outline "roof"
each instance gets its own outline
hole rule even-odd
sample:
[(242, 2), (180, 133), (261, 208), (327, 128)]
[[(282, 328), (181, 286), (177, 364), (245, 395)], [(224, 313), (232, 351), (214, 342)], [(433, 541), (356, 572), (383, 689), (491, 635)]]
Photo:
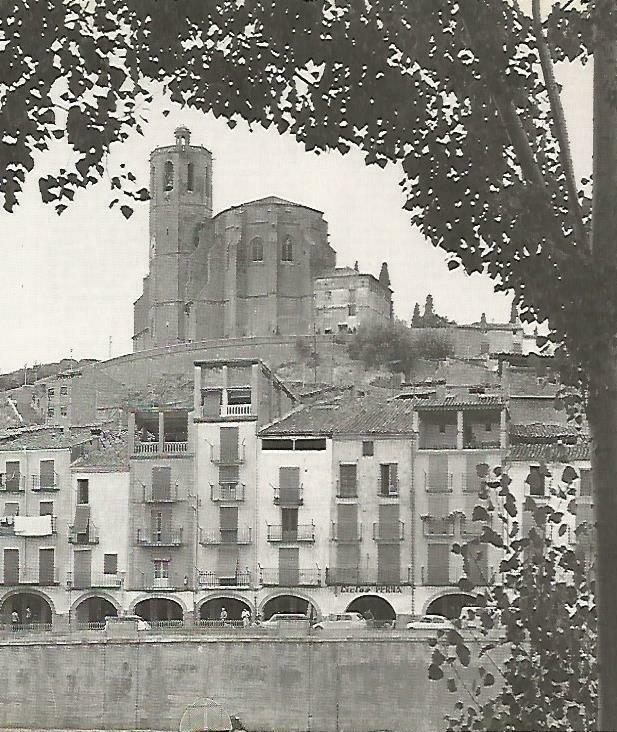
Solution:
[(566, 463), (574, 461), (591, 459), (591, 442), (586, 440), (574, 445), (544, 444), (520, 444), (511, 446), (509, 453), (509, 460), (517, 462), (533, 461), (544, 462), (557, 462)]
[(330, 436), (340, 434), (360, 434), (364, 435), (391, 434), (413, 434), (413, 403), (402, 401), (379, 402), (372, 398), (359, 398), (309, 405), (295, 410), (288, 415), (265, 427), (258, 433), (262, 437), (290, 435), (311, 435)]
[(128, 432), (122, 432), (118, 433), (112, 432), (102, 432), (99, 444), (92, 449), (88, 449), (84, 455), (74, 462), (72, 467), (87, 472), (87, 468), (102, 470), (129, 470), (128, 441)]
[(534, 443), (539, 444), (552, 442), (554, 443), (560, 440), (570, 443), (576, 443), (581, 432), (571, 425), (535, 423), (531, 424), (512, 424), (510, 428), (510, 437), (513, 442), (530, 444)]
[(257, 205), (275, 205), (290, 206), (308, 209), (320, 214), (324, 213), (318, 209), (281, 198), (277, 196), (272, 195), (265, 197), (245, 202), (224, 209), (218, 213), (215, 217), (223, 213), (246, 206)]
[(27, 428), (0, 436), (0, 451), (31, 450), (69, 449), (78, 445), (89, 442), (97, 438), (100, 429), (92, 426), (82, 427), (72, 427), (66, 431), (61, 427), (38, 426), (33, 428)]
[(320, 271), (319, 274), (313, 279), (316, 281), (329, 278), (344, 277), (348, 277), (352, 276), (359, 277), (369, 277), (379, 284), (386, 290), (392, 289), (387, 285), (383, 284), (376, 276), (370, 273), (358, 271), (350, 267), (346, 266), (344, 267), (334, 267), (336, 268)]
[(502, 396), (498, 395), (474, 394), (461, 394), (454, 396), (447, 396), (442, 398), (432, 397), (425, 399), (418, 398), (410, 400), (417, 411), (460, 410), (465, 411), (502, 408), (506, 406), (506, 402)]

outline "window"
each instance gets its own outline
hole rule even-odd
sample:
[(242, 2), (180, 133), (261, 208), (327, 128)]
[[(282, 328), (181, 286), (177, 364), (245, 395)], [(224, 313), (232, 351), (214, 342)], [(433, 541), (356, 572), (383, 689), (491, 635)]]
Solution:
[(394, 496), (398, 495), (398, 465), (393, 463), (394, 464), (380, 464), (380, 494), (383, 496)]
[(338, 495), (341, 497), (357, 497), (357, 467), (355, 463), (349, 464), (345, 464), (341, 463), (339, 466), (339, 486)]
[(157, 579), (169, 579), (169, 560), (153, 560), (154, 578)]
[(262, 441), (262, 450), (293, 450), (293, 440), (281, 439), (274, 439), (264, 438)]
[(282, 251), (281, 260), (284, 262), (293, 262), (293, 244), (292, 240), (290, 236), (286, 236), (283, 242), (282, 247)]
[(546, 469), (541, 466), (530, 466), (530, 472), (526, 480), (526, 481), (529, 486), (531, 496), (541, 497), (545, 495), (545, 487)]
[(480, 353), (483, 354), (488, 354), (490, 349), (490, 345), (488, 341), (483, 340), (480, 344)]
[(39, 506), (39, 516), (53, 516), (53, 501), (40, 501)]
[(374, 456), (374, 441), (362, 441), (362, 456)]
[(317, 451), (326, 449), (326, 442), (325, 438), (306, 438), (304, 439), (296, 439), (295, 442), (294, 449), (297, 451)]
[(263, 242), (260, 237), (256, 237), (250, 242), (251, 257), (252, 262), (260, 262), (264, 260)]
[(55, 414), (55, 412), (54, 408), (48, 408), (47, 412), (47, 416), (50, 418), (53, 418)]
[(282, 541), (297, 541), (298, 535), (298, 508), (281, 508), (282, 532)]
[(592, 496), (593, 494), (591, 475), (591, 469), (580, 469), (580, 496)]
[(61, 396), (65, 396), (68, 395), (68, 388), (67, 386), (64, 386), (60, 387), (60, 394)]
[(104, 568), (103, 570), (104, 574), (117, 574), (117, 554), (104, 554)]
[(39, 482), (41, 488), (49, 487), (52, 488), (56, 486), (56, 476), (54, 459), (50, 460), (41, 460), (39, 467)]
[(491, 422), (487, 422), (485, 425), (485, 431), (487, 432), (491, 432), (493, 427)]
[(445, 434), (446, 432), (446, 427), (445, 423), (440, 423), (439, 426), (439, 433), (441, 434)]
[(349, 304), (348, 307), (348, 315), (351, 316), (355, 316), (357, 313), (357, 306), (354, 304)]
[(5, 465), (5, 486), (7, 491), (19, 491), (22, 485), (20, 470), (20, 461), (7, 461)]
[(78, 496), (77, 500), (79, 504), (89, 504), (89, 479), (77, 479), (77, 488)]
[(53, 388), (49, 388), (47, 394), (49, 400), (52, 400), (54, 397), (55, 391)]
[(188, 163), (187, 168), (187, 191), (193, 191), (194, 187), (194, 163)]
[(4, 515), (7, 516), (15, 516), (19, 515), (19, 503), (15, 502), (5, 502)]
[(65, 406), (61, 406), (60, 409), (60, 415), (63, 416), (67, 416), (67, 407)]
[(164, 166), (163, 189), (164, 193), (172, 190), (174, 185), (174, 167), (172, 161), (167, 161)]

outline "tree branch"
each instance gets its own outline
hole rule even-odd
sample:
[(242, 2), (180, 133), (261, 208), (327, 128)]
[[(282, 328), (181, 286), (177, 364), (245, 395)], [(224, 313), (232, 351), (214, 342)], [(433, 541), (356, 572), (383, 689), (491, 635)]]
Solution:
[(577, 240), (589, 251), (590, 241), (584, 223), (579, 202), (567, 126), (558, 86), (555, 79), (553, 63), (548, 45), (544, 36), (541, 17), (540, 0), (532, 0), (533, 25), (542, 71), (548, 94), (553, 120), (555, 135), (558, 141), (560, 158), (566, 181), (567, 196), (571, 212), (574, 218), (574, 226)]

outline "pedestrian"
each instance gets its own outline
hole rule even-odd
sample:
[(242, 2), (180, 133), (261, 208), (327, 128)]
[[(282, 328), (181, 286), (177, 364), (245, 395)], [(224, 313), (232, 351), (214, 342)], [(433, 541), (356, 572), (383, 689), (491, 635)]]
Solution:
[(19, 621), (20, 621), (18, 613), (14, 610), (11, 615), (11, 623), (13, 632), (14, 632), (18, 631), (19, 627)]
[(242, 611), (241, 615), (243, 626), (244, 628), (248, 628), (250, 626), (251, 618), (251, 614), (247, 607)]
[(220, 613), (220, 621), (224, 624), (226, 623), (228, 615), (226, 610), (224, 606), (223, 606)]
[(24, 614), (25, 620), (25, 624), (31, 624), (32, 622), (32, 613), (29, 607), (26, 607)]

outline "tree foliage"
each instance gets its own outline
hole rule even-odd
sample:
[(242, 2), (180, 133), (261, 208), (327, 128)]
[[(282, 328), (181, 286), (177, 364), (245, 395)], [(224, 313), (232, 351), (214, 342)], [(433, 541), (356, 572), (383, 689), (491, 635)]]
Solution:
[[(445, 682), (450, 691), (459, 695), (455, 714), (449, 717), (449, 729), (455, 732), (467, 730), (521, 731), (532, 730), (597, 730), (596, 609), (592, 582), (580, 554), (567, 541), (570, 530), (567, 514), (576, 512), (573, 480), (578, 476), (572, 466), (567, 466), (549, 501), (536, 502), (528, 497), (521, 506), (510, 489), (511, 479), (498, 468), (496, 475), (486, 475), (480, 501), (474, 511), (473, 520), (479, 523), (483, 533), (464, 546), (454, 545), (453, 551), (464, 556), (466, 575), (459, 583), (465, 592), (477, 591), (472, 582), (475, 548), (484, 544), (501, 553), (500, 571), (504, 581), (478, 593), (476, 613), (480, 628), (470, 631), (457, 620), (458, 629), (442, 635), (436, 643), (428, 677)], [(529, 530), (521, 531), (521, 516), (524, 511), (533, 516)], [(470, 676), (468, 669), (472, 658), (477, 659), (478, 671)], [(592, 528), (581, 525), (578, 539)]]

